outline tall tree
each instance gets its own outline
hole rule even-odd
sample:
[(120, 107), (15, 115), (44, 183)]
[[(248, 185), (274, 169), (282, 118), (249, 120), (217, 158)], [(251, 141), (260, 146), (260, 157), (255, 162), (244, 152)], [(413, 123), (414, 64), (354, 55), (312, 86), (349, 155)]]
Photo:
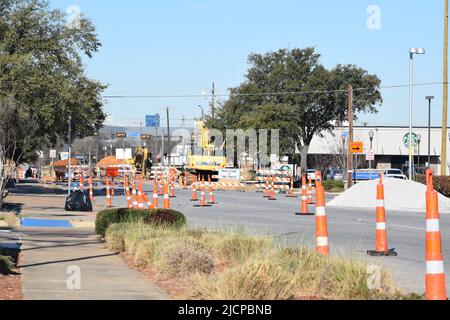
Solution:
[(320, 62), (320, 55), (315, 52), (314, 48), (297, 49), (290, 50), (284, 49), (264, 54), (251, 54), (248, 59), (250, 67), (246, 75), (246, 81), (238, 87), (230, 89), (230, 98), (220, 106), (215, 119), (207, 119), (208, 126), (220, 129), (231, 128), (256, 128), (281, 129), (280, 136), (283, 142), (291, 143), (291, 147), (285, 146), (281, 149), (285, 152), (292, 152), (294, 145), (301, 153), (301, 166), (306, 170), (308, 153), (312, 141), (315, 136), (334, 129), (337, 123), (344, 123), (348, 116), (346, 89), (350, 83), (357, 89), (355, 93), (355, 115), (362, 112), (376, 113), (376, 106), (382, 102), (381, 94), (379, 89), (381, 82), (377, 76), (370, 74), (365, 70), (354, 65), (338, 65), (329, 71)]
[[(101, 45), (96, 35), (94, 26), (91, 21), (82, 16), (73, 23), (69, 24), (65, 12), (50, 8), (47, 0), (0, 0), (0, 101), (8, 101), (7, 105), (14, 107), (15, 116), (19, 117), (17, 124), (33, 125), (33, 130), (29, 130), (25, 127), (18, 127), (23, 133), (19, 140), (14, 139), (19, 149), (33, 152), (20, 152), (9, 155), (11, 161), (17, 163), (28, 156), (34, 157), (36, 148), (55, 143), (58, 137), (67, 137), (67, 120), (71, 117), (73, 138), (90, 135), (100, 128), (105, 118), (102, 108), (101, 94), (106, 87), (99, 82), (90, 79), (86, 76), (83, 61), (83, 56), (90, 58), (98, 51)], [(1, 145), (5, 151), (11, 148), (7, 145)], [(5, 102), (1, 106), (5, 112)], [(0, 172), (3, 176), (3, 171), (0, 167)]]

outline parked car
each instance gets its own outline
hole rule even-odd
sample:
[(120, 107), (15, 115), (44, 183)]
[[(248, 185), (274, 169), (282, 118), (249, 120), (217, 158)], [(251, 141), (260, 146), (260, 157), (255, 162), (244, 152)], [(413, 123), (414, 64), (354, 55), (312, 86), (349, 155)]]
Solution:
[(384, 176), (388, 178), (393, 178), (398, 179), (407, 180), (407, 176), (399, 169), (388, 169), (384, 171)]
[(344, 179), (344, 170), (340, 169), (333, 169), (329, 171), (326, 177), (328, 179), (326, 180), (343, 181)]

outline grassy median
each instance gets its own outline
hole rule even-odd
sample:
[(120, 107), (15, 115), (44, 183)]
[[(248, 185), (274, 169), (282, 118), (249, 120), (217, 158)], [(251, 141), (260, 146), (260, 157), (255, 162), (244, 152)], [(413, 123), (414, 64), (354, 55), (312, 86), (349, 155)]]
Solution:
[(200, 230), (157, 228), (140, 222), (113, 224), (106, 232), (106, 241), (112, 251), (124, 253), (131, 264), (136, 268), (143, 270), (151, 270), (152, 277), (175, 299), (198, 299), (279, 300), (302, 299), (354, 299), (358, 300), (377, 299), (410, 299), (415, 297), (406, 296), (394, 287), (390, 277), (384, 270), (381, 275), (381, 287), (374, 290), (368, 289), (368, 266), (361, 261), (339, 257), (326, 258), (304, 248), (288, 249), (278, 246), (271, 237), (251, 237), (238, 232), (219, 232)]

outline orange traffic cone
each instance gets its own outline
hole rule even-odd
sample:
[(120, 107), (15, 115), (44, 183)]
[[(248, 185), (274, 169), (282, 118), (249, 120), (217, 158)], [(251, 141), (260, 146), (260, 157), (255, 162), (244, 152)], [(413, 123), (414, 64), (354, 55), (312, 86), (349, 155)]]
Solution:
[(312, 179), (310, 178), (309, 177), (308, 193), (308, 204), (314, 204), (313, 197), (313, 188)]
[(128, 179), (126, 176), (124, 182), (125, 186), (125, 190), (127, 202), (127, 206), (128, 208), (132, 208), (133, 207), (132, 204), (130, 191)]
[(265, 194), (264, 198), (269, 199), (270, 197), (270, 193), (269, 189), (270, 191), (269, 182), (269, 178), (266, 178)]
[(211, 181), (211, 177), (209, 175), (208, 179), (209, 187), (209, 204), (215, 204), (215, 199), (214, 195), (213, 186)]
[(142, 177), (140, 174), (138, 177), (138, 186), (137, 190), (138, 196), (138, 209), (143, 209), (144, 207), (142, 191), (143, 187), (142, 184)]
[(296, 198), (298, 197), (294, 195), (294, 178), (292, 175), (290, 178), (290, 190), (289, 195), (288, 195), (285, 197), (292, 198)]
[(175, 182), (173, 177), (171, 177), (170, 180), (170, 198), (174, 198), (176, 197), (175, 194)]
[(134, 209), (138, 209), (138, 204), (137, 193), (135, 185), (135, 179), (131, 179), (132, 195), (133, 203), (133, 207)]
[(275, 176), (273, 176), (272, 179), (271, 193), (269, 198), (268, 200), (272, 201), (276, 201), (277, 199), (275, 193)]
[(88, 180), (89, 186), (89, 196), (92, 203), (94, 200), (93, 182), (91, 177), (90, 176)]
[(319, 184), (316, 188), (317, 198), (316, 203), (316, 231), (317, 253), (327, 256), (329, 255), (329, 246), (328, 231), (326, 211), (325, 200), (325, 191), (320, 181)]
[(187, 172), (184, 173), (184, 178), (183, 189), (185, 190), (189, 189), (187, 187)]
[(426, 235), (426, 300), (447, 300), (446, 291), (446, 283), (444, 269), (442, 250), (442, 244), (440, 228), (440, 219), (438, 203), (438, 193), (434, 190), (432, 169), (426, 172), (427, 187), (426, 202), (427, 202), (426, 219), (427, 228)]
[(198, 205), (194, 205), (194, 207), (211, 207), (211, 205), (207, 204), (206, 204), (205, 187), (205, 181), (203, 177), (201, 187), (201, 191), (200, 204)]
[(167, 181), (166, 181), (164, 185), (164, 209), (170, 209), (170, 204), (169, 189), (169, 185)]
[(198, 201), (197, 196), (197, 181), (196, 181), (192, 183), (192, 196), (191, 201), (194, 202)]
[(387, 233), (386, 226), (386, 220), (385, 201), (383, 179), (383, 175), (381, 175), (379, 184), (377, 187), (377, 198), (376, 221), (376, 251), (367, 251), (367, 254), (373, 256), (398, 256), (394, 249), (389, 250), (388, 245)]
[(84, 184), (83, 175), (81, 171), (80, 173), (80, 177), (79, 182), (81, 192), (82, 191), (84, 190)]
[(165, 186), (165, 177), (161, 176), (160, 181), (160, 187), (159, 194), (160, 196), (164, 196)]
[(156, 177), (155, 176), (153, 192), (153, 196), (152, 209), (158, 209), (158, 181)]
[(109, 178), (107, 175), (106, 180), (106, 207), (109, 208), (112, 206), (111, 200), (110, 189), (110, 185)]
[(307, 190), (306, 177), (304, 174), (302, 177), (302, 188), (301, 207), (301, 212), (296, 214), (297, 215), (307, 216), (310, 215), (314, 215), (313, 213), (309, 213), (308, 202)]

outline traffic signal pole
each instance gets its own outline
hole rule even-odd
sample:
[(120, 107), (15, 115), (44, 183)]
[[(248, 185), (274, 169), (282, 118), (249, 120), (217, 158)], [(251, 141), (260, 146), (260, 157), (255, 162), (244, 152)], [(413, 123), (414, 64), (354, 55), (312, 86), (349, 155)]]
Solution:
[(348, 174), (347, 179), (347, 188), (351, 188), (353, 184), (353, 156), (350, 151), (350, 146), (352, 143), (354, 139), (353, 126), (354, 115), (353, 110), (353, 89), (352, 85), (348, 85), (348, 110), (349, 132), (349, 137), (347, 155), (348, 153), (347, 170)]

